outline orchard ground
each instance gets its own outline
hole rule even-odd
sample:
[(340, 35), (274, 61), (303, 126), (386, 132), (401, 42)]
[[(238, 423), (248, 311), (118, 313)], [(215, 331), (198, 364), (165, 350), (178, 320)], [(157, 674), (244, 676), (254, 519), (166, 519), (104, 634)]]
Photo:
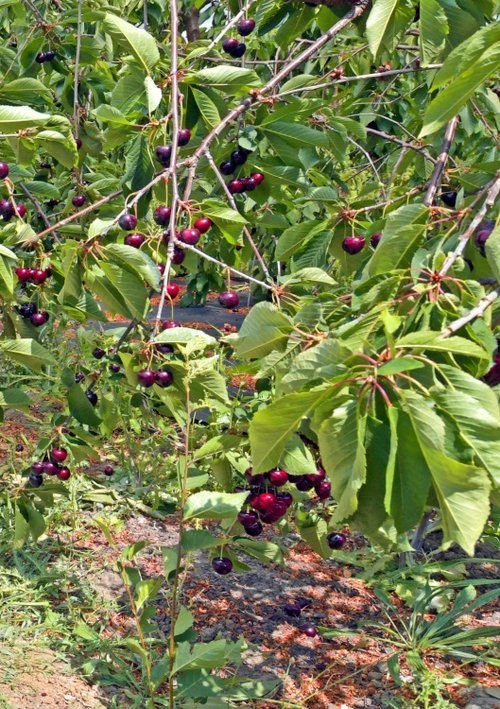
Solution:
[[(1, 639), (0, 706), (11, 709), (67, 709), (136, 706), (128, 694), (129, 684), (115, 669), (106, 673), (101, 666), (89, 676), (89, 662), (106, 655), (106, 647), (134, 635), (135, 630), (124, 586), (115, 565), (121, 549), (145, 539), (147, 544), (138, 561), (144, 578), (156, 577), (163, 569), (162, 548), (177, 545), (179, 525), (177, 515), (143, 514), (133, 474), (117, 466), (113, 478), (104, 478), (102, 460), (112, 457), (113, 441), (103, 449), (101, 460), (89, 461), (89, 467), (77, 469), (70, 483), (70, 497), (59, 504), (48, 517), (48, 532), (36, 546), (12, 552), (6, 539), (2, 539), (0, 578)], [(262, 709), (282, 707), (312, 709), (411, 706), (418, 691), (411, 670), (403, 664), (403, 686), (397, 686), (388, 672), (387, 660), (394, 650), (383, 641), (380, 634), (362, 625), (372, 622), (386, 622), (372, 586), (360, 578), (377, 558), (364, 536), (350, 533), (346, 547), (325, 561), (291, 532), (282, 538), (274, 528), (267, 526), (264, 538), (279, 543), (285, 553), (286, 567), (251, 560), (249, 573), (220, 576), (213, 573), (207, 554), (196, 551), (192, 574), (183, 590), (182, 602), (193, 612), (200, 642), (208, 642), (220, 637), (235, 641), (241, 634), (248, 644), (240, 674), (253, 680), (280, 680), (279, 687), (266, 698), (241, 705)], [(466, 666), (430, 653), (425, 659), (430, 670), (441, 679), (451, 706), (462, 707), (472, 704), (489, 709), (497, 706), (500, 679), (491, 666), (481, 662)], [(24, 441), (24, 450), (15, 456), (28, 458), (37, 441), (37, 420), (46, 416), (52, 404), (48, 401), (30, 407), (29, 418), (16, 411), (9, 414), (3, 428), (2, 465), (18, 441)], [(213, 303), (215, 294), (205, 306), (175, 309), (175, 318), (208, 332), (222, 329), (227, 322), (236, 329), (244, 313), (224, 310)], [(477, 546), (475, 562), (468, 568), (469, 578), (495, 579), (496, 567), (490, 560), (496, 549), (486, 542)], [(433, 560), (456, 561), (459, 574), (463, 554), (458, 548), (435, 556), (441, 540), (438, 534), (428, 536), (420, 560), (432, 553)], [(158, 636), (166, 645), (169, 628), (168, 600), (160, 594), (155, 604)], [(492, 605), (464, 619), (467, 628), (500, 623), (498, 608)], [(81, 622), (100, 630), (100, 643), (91, 646), (77, 633)], [(302, 628), (307, 623), (337, 631), (335, 637), (306, 637)], [(307, 603), (299, 619), (286, 616), (284, 604), (298, 600)], [(111, 548), (95, 520), (105, 518), (112, 531), (116, 549)], [(401, 600), (394, 597), (401, 615), (410, 615)], [(247, 378), (238, 383), (250, 392), (253, 382)]]

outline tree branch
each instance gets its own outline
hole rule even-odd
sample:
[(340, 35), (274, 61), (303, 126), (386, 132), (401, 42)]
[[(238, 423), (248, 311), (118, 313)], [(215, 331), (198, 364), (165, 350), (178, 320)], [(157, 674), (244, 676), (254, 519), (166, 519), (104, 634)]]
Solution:
[(485, 201), (464, 233), (459, 238), (458, 244), (452, 253), (447, 256), (440, 271), (440, 275), (446, 275), (451, 267), (462, 254), (470, 238), (474, 233), (484, 218), (488, 210), (493, 207), (500, 193), (500, 176), (495, 179), (495, 181), (488, 190)]
[(459, 116), (456, 116), (450, 120), (446, 128), (440, 154), (435, 165), (434, 171), (428, 186), (427, 192), (422, 203), (429, 208), (434, 200), (437, 191), (439, 187), (444, 170), (449, 157), (449, 153), (459, 120)]
[(367, 132), (378, 136), (402, 146), (403, 147), (416, 151), (422, 154), (426, 159), (435, 164), (437, 163), (436, 159), (432, 157), (424, 147), (414, 145), (382, 131), (366, 127)]
[(482, 298), (478, 305), (467, 313), (461, 318), (452, 323), (441, 332), (443, 337), (448, 337), (476, 318), (482, 316), (487, 309), (491, 306), (500, 295), (500, 286), (495, 290), (490, 292), (489, 294)]
[[(51, 224), (40, 203), (33, 194), (29, 191), (24, 182), (20, 181), (19, 185), (21, 189), (26, 196), (31, 202), (40, 218), (47, 227), (51, 228)], [(60, 241), (57, 232), (53, 232), (56, 241)]]

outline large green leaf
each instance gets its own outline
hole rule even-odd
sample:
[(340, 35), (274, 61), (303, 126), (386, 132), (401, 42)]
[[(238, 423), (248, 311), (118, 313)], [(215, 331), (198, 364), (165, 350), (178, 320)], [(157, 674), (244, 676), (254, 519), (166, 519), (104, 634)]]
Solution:
[(326, 228), (328, 222), (317, 220), (305, 220), (284, 230), (280, 237), (276, 247), (275, 254), (275, 259), (286, 261), (297, 251), (301, 250), (310, 240), (314, 235)]
[(132, 272), (144, 279), (151, 288), (159, 289), (160, 275), (158, 268), (151, 258), (145, 253), (133, 247), (123, 244), (110, 244), (102, 250), (106, 253), (120, 266), (124, 266)]
[(485, 250), (487, 261), (497, 281), (500, 282), (500, 224), (495, 227), (495, 228), (486, 241)]
[(449, 30), (447, 16), (438, 0), (421, 0), (420, 5), (420, 39), (421, 59), (422, 67), (437, 60), (443, 50)]
[(204, 86), (228, 90), (240, 90), (258, 86), (262, 83), (258, 76), (253, 70), (231, 65), (221, 65), (200, 70), (188, 75), (183, 82)]
[(110, 281), (119, 293), (121, 297), (134, 317), (141, 320), (145, 316), (149, 300), (147, 290), (142, 279), (114, 263), (107, 263), (101, 262), (100, 266)]
[(254, 306), (245, 319), (236, 340), (235, 349), (236, 356), (248, 359), (264, 356), (275, 349), (284, 349), (293, 325), (292, 320), (271, 303), (261, 302)]
[(118, 42), (126, 47), (137, 59), (147, 72), (159, 61), (160, 55), (154, 37), (145, 30), (134, 26), (120, 17), (110, 13), (106, 13), (103, 24), (106, 31), (110, 33)]
[(0, 89), (0, 100), (6, 99), (10, 103), (28, 104), (43, 102), (50, 100), (51, 96), (50, 90), (42, 82), (37, 79), (24, 77), (3, 84)]
[(298, 430), (302, 420), (310, 415), (318, 405), (331, 395), (331, 387), (323, 387), (309, 392), (289, 394), (275, 401), (265, 408), (261, 409), (255, 413), (249, 427), (249, 433), (254, 473), (265, 472), (277, 466), (287, 443), (293, 434)]
[(0, 105), (0, 131), (3, 133), (11, 133), (16, 132), (22, 129), (29, 128), (46, 124), (51, 118), (50, 114), (37, 112), (27, 106), (20, 106), (20, 107)]
[(366, 28), (366, 34), (371, 52), (376, 56), (387, 33), (391, 23), (394, 19), (394, 13), (400, 0), (375, 0), (375, 1), (368, 17)]
[(358, 504), (357, 497), (359, 490), (366, 480), (366, 453), (364, 441), (366, 425), (366, 416), (361, 416), (355, 402), (351, 402), (335, 410), (320, 426), (317, 432), (322, 462), (327, 472), (332, 485), (332, 491), (338, 504), (331, 522), (343, 521), (355, 512)]
[(398, 348), (405, 348), (438, 352), (460, 355), (482, 359), (489, 361), (490, 357), (489, 353), (477, 344), (467, 339), (458, 336), (448, 337), (443, 337), (439, 332), (423, 330), (411, 333), (398, 340), (395, 346)]
[(154, 166), (145, 134), (140, 134), (133, 139), (127, 150), (125, 173), (123, 177), (123, 182), (132, 192), (136, 192), (149, 183), (154, 173)]
[(73, 384), (68, 391), (68, 399), (69, 409), (72, 416), (81, 423), (97, 428), (101, 422), (100, 417), (96, 414), (95, 409), (88, 399), (85, 393), (79, 384)]
[(308, 145), (325, 147), (328, 146), (328, 138), (326, 133), (311, 128), (303, 124), (281, 121), (276, 121), (261, 127), (262, 132), (266, 134), (276, 135), (287, 142), (293, 145), (303, 147)]
[(347, 369), (344, 363), (345, 359), (351, 354), (349, 350), (343, 347), (335, 340), (329, 339), (301, 352), (294, 359), (288, 371), (278, 383), (278, 391), (285, 393), (299, 390), (317, 380), (330, 380), (345, 373)]
[(39, 371), (43, 365), (56, 364), (55, 360), (51, 353), (36, 341), (32, 339), (16, 339), (12, 340), (9, 339), (5, 340), (0, 340), (0, 351), (8, 357), (31, 369)]
[(198, 518), (209, 519), (227, 519), (235, 518), (245, 501), (248, 493), (222, 493), (211, 491), (204, 491), (193, 494), (189, 497), (184, 508), (184, 519)]

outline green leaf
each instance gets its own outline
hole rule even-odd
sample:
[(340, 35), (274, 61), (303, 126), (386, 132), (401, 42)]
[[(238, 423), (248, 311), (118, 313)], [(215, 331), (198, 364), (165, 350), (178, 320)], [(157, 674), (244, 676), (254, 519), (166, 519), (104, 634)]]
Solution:
[(298, 435), (293, 434), (287, 443), (279, 462), (279, 467), (285, 469), (290, 475), (317, 474), (317, 465), (311, 452)]
[(154, 579), (152, 578), (139, 581), (135, 586), (136, 602), (137, 609), (140, 610), (144, 605), (148, 601), (156, 596), (162, 585), (162, 577)]
[(293, 434), (298, 430), (302, 420), (310, 415), (318, 405), (331, 395), (331, 386), (302, 393), (295, 393), (284, 396), (254, 414), (249, 427), (249, 433), (254, 473), (266, 472), (277, 466), (287, 443)]
[(199, 342), (202, 349), (215, 346), (217, 342), (213, 337), (201, 331), (185, 327), (178, 327), (165, 330), (158, 334), (154, 342), (180, 344), (187, 344), (195, 341)]
[(182, 642), (177, 644), (176, 652), (172, 675), (190, 668), (202, 668), (211, 669), (223, 665), (226, 653), (227, 641), (222, 639), (213, 641), (208, 643), (199, 643), (192, 645), (188, 642)]
[(148, 141), (144, 133), (136, 136), (129, 145), (126, 155), (125, 168), (125, 172), (122, 182), (129, 188), (131, 192), (136, 192), (149, 183), (153, 176), (155, 167), (150, 153)]
[(235, 352), (238, 357), (249, 359), (264, 356), (275, 349), (284, 349), (289, 335), (293, 328), (293, 324), (290, 318), (279, 310), (275, 305), (267, 302), (261, 302), (254, 306), (245, 319), (236, 340)]
[(288, 393), (302, 388), (320, 380), (331, 380), (346, 372), (345, 359), (352, 353), (346, 348), (341, 346), (337, 340), (328, 339), (299, 353), (292, 363), (287, 372), (278, 384), (278, 392)]
[(132, 315), (136, 318), (140, 320), (144, 317), (149, 303), (148, 293), (144, 284), (143, 280), (131, 272), (113, 263), (100, 262), (100, 266), (111, 283), (118, 292)]
[(242, 90), (248, 88), (260, 86), (262, 83), (257, 74), (252, 70), (230, 65), (220, 65), (215, 67), (211, 67), (194, 72), (186, 77), (183, 81), (186, 83), (227, 90)]
[(187, 552), (195, 551), (206, 548), (219, 547), (227, 541), (220, 537), (214, 537), (210, 531), (206, 529), (200, 529), (198, 530), (183, 530), (181, 537), (181, 542), (183, 549)]
[(236, 545), (245, 553), (267, 564), (277, 564), (284, 567), (284, 561), (282, 552), (279, 546), (274, 543), (252, 539), (245, 537), (236, 537), (233, 543)]
[(162, 91), (160, 87), (158, 87), (150, 76), (146, 76), (144, 81), (146, 93), (148, 108), (148, 113), (151, 115), (156, 109), (160, 105), (162, 98)]
[(394, 13), (397, 7), (399, 0), (375, 0), (367, 20), (366, 29), (366, 34), (370, 49), (373, 56), (377, 55), (384, 38), (393, 19)]
[(209, 128), (213, 128), (220, 123), (221, 119), (218, 109), (216, 105), (207, 94), (200, 90), (193, 87), (191, 90), (203, 120)]
[(85, 393), (82, 389), (79, 384), (74, 384), (68, 391), (68, 401), (70, 413), (79, 421), (92, 427), (97, 428), (101, 422), (101, 420), (97, 415), (94, 408), (88, 399)]
[(177, 617), (175, 622), (174, 629), (174, 635), (177, 636), (181, 635), (191, 628), (194, 622), (194, 616), (185, 606), (181, 606)]
[(39, 101), (49, 101), (51, 98), (51, 92), (39, 79), (23, 77), (9, 82), (2, 85), (0, 89), (0, 100), (6, 99), (11, 103), (19, 103), (24, 105), (38, 102)]
[(327, 147), (329, 143), (326, 133), (313, 129), (303, 124), (281, 121), (275, 121), (259, 128), (264, 134), (268, 133), (279, 137), (289, 143), (296, 146), (301, 147), (309, 145), (320, 147)]
[(383, 230), (383, 235), (363, 274), (365, 278), (380, 274), (384, 274), (396, 269), (407, 267), (411, 264), (411, 260), (421, 240), (422, 235), (426, 228), (425, 220), (428, 211), (426, 207), (420, 204), (403, 205), (389, 215)]
[(54, 358), (44, 347), (34, 340), (30, 339), (18, 339), (14, 340), (4, 340), (0, 341), (0, 349), (6, 356), (11, 358), (30, 369), (39, 371), (43, 365), (55, 364)]
[(496, 279), (500, 282), (500, 225), (497, 225), (486, 241), (485, 250), (487, 261)]
[(280, 279), (284, 285), (288, 286), (296, 284), (310, 283), (314, 283), (326, 285), (335, 285), (336, 281), (323, 270), (324, 269), (313, 267), (303, 268), (290, 275), (284, 276)]
[(333, 494), (338, 504), (332, 521), (342, 521), (354, 513), (357, 508), (357, 494), (366, 479), (366, 454), (364, 444), (364, 438), (366, 423), (366, 416), (360, 416), (355, 402), (350, 402), (346, 406), (336, 409), (328, 419), (321, 424), (317, 433), (319, 443), (321, 459), (332, 485)]
[(114, 243), (106, 246), (102, 251), (114, 259), (120, 266), (124, 265), (128, 269), (144, 279), (150, 287), (158, 291), (160, 282), (160, 274), (158, 268), (153, 260), (145, 253), (133, 247), (123, 244)]
[(240, 510), (248, 493), (224, 493), (203, 491), (194, 494), (189, 497), (184, 508), (184, 519), (198, 518), (207, 519), (228, 519), (235, 518)]
[(421, 0), (420, 5), (420, 39), (421, 59), (422, 67), (437, 60), (444, 48), (449, 30), (447, 16), (438, 0)]
[(386, 376), (391, 376), (399, 373), (413, 370), (421, 368), (425, 366), (423, 362), (403, 357), (398, 357), (382, 364), (377, 370), (379, 375)]
[(31, 401), (27, 394), (20, 389), (12, 388), (1, 390), (0, 393), (0, 407), (17, 409), (21, 410), (30, 405)]
[(47, 123), (51, 119), (51, 114), (37, 112), (27, 106), (18, 107), (10, 106), (0, 105), (0, 131), (3, 133), (11, 133), (16, 132), (22, 129), (36, 127)]
[(448, 337), (444, 337), (438, 332), (427, 330), (410, 333), (399, 340), (394, 344), (397, 349), (406, 348), (447, 353), (472, 357), (482, 359), (489, 361), (490, 357), (489, 353), (477, 344), (467, 339), (458, 336)]
[(141, 28), (136, 27), (123, 19), (111, 13), (106, 13), (103, 23), (105, 31), (111, 34), (118, 42), (126, 47), (138, 60), (147, 72), (159, 61), (160, 55), (154, 37), (145, 30)]
[(312, 220), (307, 220), (292, 226), (284, 230), (279, 239), (275, 252), (275, 259), (280, 260), (287, 261), (295, 252), (301, 250), (313, 236), (327, 227), (328, 221)]
[(42, 130), (33, 139), (40, 144), (41, 149), (45, 151), (67, 168), (71, 168), (78, 163), (78, 154), (75, 141), (62, 133), (54, 130)]

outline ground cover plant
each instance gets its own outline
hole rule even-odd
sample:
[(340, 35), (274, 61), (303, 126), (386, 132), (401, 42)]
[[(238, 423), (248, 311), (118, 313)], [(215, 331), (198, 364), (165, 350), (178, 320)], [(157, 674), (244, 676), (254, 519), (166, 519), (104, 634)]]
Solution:
[[(356, 700), (356, 678), (378, 662), (391, 691), (372, 685), (370, 694), (383, 706), (454, 706), (454, 688), (496, 667), (494, 616), (500, 453), (498, 309), (500, 261), (497, 69), (500, 62), (500, 33), (495, 0), (260, 0), (244, 3), (176, 0), (88, 2), (5, 1), (0, 8), (4, 42), (0, 52), (0, 400), (2, 449), (0, 474), (2, 642), (41, 642), (37, 666), (53, 651), (70, 658), (80, 674), (75, 706), (203, 706), (314, 707)], [(271, 637), (283, 647), (267, 649), (266, 671), (250, 671), (250, 657)], [(354, 646), (358, 654), (336, 675), (331, 653)], [(296, 668), (287, 662), (285, 637), (305, 650)], [(237, 625), (212, 627), (240, 601)], [(74, 706), (55, 692), (42, 706)], [(336, 593), (346, 601), (341, 620), (333, 605)], [(7, 706), (29, 700), (5, 691)], [(248, 614), (262, 631), (243, 632)], [(104, 609), (95, 603), (94, 588), (109, 601)], [(264, 602), (263, 582), (278, 584)], [(89, 680), (105, 694), (90, 696)]]

